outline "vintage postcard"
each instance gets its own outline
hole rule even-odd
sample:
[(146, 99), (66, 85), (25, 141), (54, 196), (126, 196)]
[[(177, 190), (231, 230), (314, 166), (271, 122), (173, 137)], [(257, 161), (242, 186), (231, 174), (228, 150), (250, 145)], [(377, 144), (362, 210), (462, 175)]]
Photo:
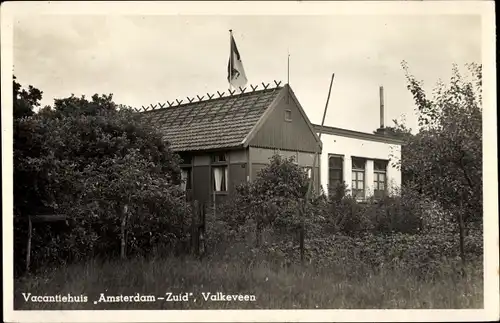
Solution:
[(5, 322), (182, 322), (477, 321), (499, 319), (499, 272), (496, 83), (494, 3), (489, 1), (307, 1), (25, 2), (2, 2), (1, 13), (3, 269)]

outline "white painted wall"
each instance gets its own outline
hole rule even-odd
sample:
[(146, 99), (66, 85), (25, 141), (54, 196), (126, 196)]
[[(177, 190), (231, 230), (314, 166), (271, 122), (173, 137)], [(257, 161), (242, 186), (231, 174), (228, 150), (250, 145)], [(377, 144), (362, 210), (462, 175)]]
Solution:
[(328, 190), (328, 154), (344, 155), (343, 178), (349, 190), (351, 189), (352, 177), (352, 162), (351, 157), (360, 157), (368, 159), (365, 169), (365, 197), (370, 197), (373, 193), (374, 184), (373, 165), (373, 159), (389, 160), (387, 171), (387, 180), (388, 192), (391, 193), (391, 188), (401, 187), (401, 172), (394, 166), (401, 156), (401, 146), (387, 143), (372, 141), (365, 139), (358, 139), (323, 133), (321, 139), (323, 146), (321, 157), (321, 170), (320, 174), (321, 184), (326, 193)]

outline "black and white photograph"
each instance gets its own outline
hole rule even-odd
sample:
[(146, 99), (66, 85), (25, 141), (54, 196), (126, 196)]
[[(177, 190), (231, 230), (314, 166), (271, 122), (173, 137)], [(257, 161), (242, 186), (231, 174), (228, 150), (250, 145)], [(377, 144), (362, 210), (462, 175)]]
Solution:
[(4, 313), (6, 322), (148, 322), (437, 321), (499, 320), (498, 193), (494, 3), (489, 1), (294, 1), (20, 2), (1, 3), (2, 99), (2, 170)]

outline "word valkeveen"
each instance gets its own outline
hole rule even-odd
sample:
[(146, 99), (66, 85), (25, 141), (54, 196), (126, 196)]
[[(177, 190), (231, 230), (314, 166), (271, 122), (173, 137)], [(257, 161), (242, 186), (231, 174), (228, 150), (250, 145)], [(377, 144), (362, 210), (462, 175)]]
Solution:
[(217, 301), (221, 302), (240, 301), (249, 301), (253, 302), (257, 300), (256, 299), (255, 295), (239, 294), (225, 294), (221, 292), (218, 292), (214, 294), (209, 292), (202, 292), (202, 295), (205, 301)]

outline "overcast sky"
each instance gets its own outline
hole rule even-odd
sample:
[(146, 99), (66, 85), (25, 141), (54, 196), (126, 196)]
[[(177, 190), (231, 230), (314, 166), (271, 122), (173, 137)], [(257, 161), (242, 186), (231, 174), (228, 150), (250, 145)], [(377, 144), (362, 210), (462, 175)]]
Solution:
[(14, 73), (22, 85), (32, 84), (44, 92), (43, 105), (52, 104), (54, 98), (68, 97), (71, 93), (90, 96), (95, 93), (113, 93), (116, 102), (135, 107), (173, 100), (227, 89), (227, 63), (229, 52), (229, 29), (233, 29), (234, 35), (249, 82), (253, 84), (287, 79), (287, 51), (290, 51), (290, 84), (307, 114), (313, 123), (320, 123), (327, 95), (331, 72), (336, 74), (325, 125), (367, 132), (371, 132), (379, 126), (379, 84), (385, 87), (386, 123), (405, 114), (409, 127), (416, 128), (413, 99), (406, 86), (401, 60), (407, 60), (411, 70), (430, 90), (439, 78), (449, 79), (452, 63), (481, 62), (481, 16), (443, 15), (383, 16), (379, 15), (269, 16), (192, 16), (158, 15), (154, 16), (82, 15), (33, 16), (16, 16), (14, 27)]

